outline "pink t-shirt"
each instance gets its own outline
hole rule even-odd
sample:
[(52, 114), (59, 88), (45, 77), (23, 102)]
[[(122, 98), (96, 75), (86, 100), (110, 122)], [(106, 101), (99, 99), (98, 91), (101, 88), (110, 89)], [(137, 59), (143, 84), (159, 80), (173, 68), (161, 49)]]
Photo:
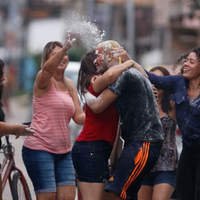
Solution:
[(31, 124), (31, 128), (36, 131), (33, 136), (27, 136), (24, 142), (24, 146), (31, 149), (39, 150), (43, 150), (49, 152), (58, 154), (62, 153), (66, 153), (71, 151), (71, 145), (69, 127), (68, 125), (73, 115), (74, 115), (75, 109), (73, 101), (68, 91), (64, 92), (59, 90), (52, 84), (50, 91), (42, 97), (40, 98), (33, 97), (33, 119)]

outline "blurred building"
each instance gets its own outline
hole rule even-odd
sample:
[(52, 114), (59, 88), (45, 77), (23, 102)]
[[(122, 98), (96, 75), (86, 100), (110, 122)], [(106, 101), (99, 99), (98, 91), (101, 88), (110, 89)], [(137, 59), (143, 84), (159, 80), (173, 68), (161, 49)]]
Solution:
[(16, 83), (13, 85), (17, 88), (25, 88), (23, 80), (26, 80), (25, 73), (19, 72), (25, 69), (24, 60), (37, 58), (37, 54), (41, 54), (44, 43), (52, 38), (59, 40), (63, 38), (66, 30), (60, 20), (65, 20), (66, 12), (67, 14), (70, 10), (88, 16), (92, 22), (96, 24), (100, 30), (105, 30), (106, 34), (104, 40), (113, 39), (119, 42), (129, 53), (131, 57), (145, 66), (151, 66), (161, 64), (172, 64), (178, 57), (182, 53), (200, 44), (200, 39), (199, 32), (200, 28), (200, 6), (197, 1), (181, 0), (87, 0), (0, 0), (0, 57), (5, 60), (8, 67), (11, 66), (16, 74)]

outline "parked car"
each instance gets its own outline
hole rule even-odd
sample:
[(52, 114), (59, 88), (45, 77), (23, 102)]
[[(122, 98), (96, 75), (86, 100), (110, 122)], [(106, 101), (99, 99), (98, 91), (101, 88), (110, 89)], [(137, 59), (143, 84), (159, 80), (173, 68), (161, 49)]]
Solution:
[[(65, 75), (66, 77), (71, 79), (73, 82), (76, 88), (77, 86), (78, 73), (80, 66), (80, 62), (78, 62), (70, 61), (65, 71)], [(69, 126), (71, 135), (71, 139), (72, 145), (80, 132), (82, 128), (82, 126), (81, 125), (77, 125), (73, 120), (71, 120)], [(82, 102), (82, 106), (83, 108), (83, 104)]]

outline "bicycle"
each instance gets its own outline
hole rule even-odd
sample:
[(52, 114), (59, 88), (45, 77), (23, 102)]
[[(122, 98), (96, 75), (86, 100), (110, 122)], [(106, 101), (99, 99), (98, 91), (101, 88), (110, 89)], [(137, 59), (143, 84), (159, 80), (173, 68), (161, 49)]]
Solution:
[(31, 200), (31, 194), (28, 185), (24, 176), (21, 170), (18, 168), (16, 166), (14, 158), (15, 149), (14, 148), (9, 140), (9, 136), (7, 135), (5, 136), (6, 140), (6, 144), (3, 144), (1, 149), (3, 150), (4, 157), (1, 170), (2, 170), (2, 191), (4, 191), (5, 186), (7, 182), (8, 180), (13, 200)]

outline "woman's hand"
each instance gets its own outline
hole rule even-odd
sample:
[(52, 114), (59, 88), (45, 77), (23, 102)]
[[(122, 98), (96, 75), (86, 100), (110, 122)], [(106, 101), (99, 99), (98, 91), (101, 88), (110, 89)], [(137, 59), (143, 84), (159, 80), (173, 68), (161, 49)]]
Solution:
[[(121, 47), (117, 48), (113, 48), (112, 52), (113, 56), (113, 57), (117, 58), (115, 57), (121, 57), (122, 64), (123, 63), (124, 63), (128, 61), (129, 60), (131, 60), (129, 55), (128, 54), (123, 48), (124, 47)], [(141, 74), (147, 78), (148, 78), (148, 76), (141, 65), (140, 65), (136, 62), (132, 60), (133, 64), (132, 67), (136, 68), (139, 72), (140, 71)]]
[(111, 51), (113, 55), (113, 57), (117, 58), (115, 57), (121, 57), (121, 59), (122, 63), (128, 60), (130, 60), (130, 56), (128, 54), (123, 48), (123, 47), (120, 46), (119, 48), (113, 48), (113, 50)]
[(141, 74), (147, 78), (148, 78), (148, 76), (142, 66), (137, 63), (138, 62), (133, 61), (133, 67), (137, 69), (139, 71), (140, 71)]
[(76, 38), (72, 38), (71, 40), (70, 35), (68, 32), (65, 40), (65, 41), (63, 45), (63, 48), (67, 51), (70, 49), (76, 40)]

